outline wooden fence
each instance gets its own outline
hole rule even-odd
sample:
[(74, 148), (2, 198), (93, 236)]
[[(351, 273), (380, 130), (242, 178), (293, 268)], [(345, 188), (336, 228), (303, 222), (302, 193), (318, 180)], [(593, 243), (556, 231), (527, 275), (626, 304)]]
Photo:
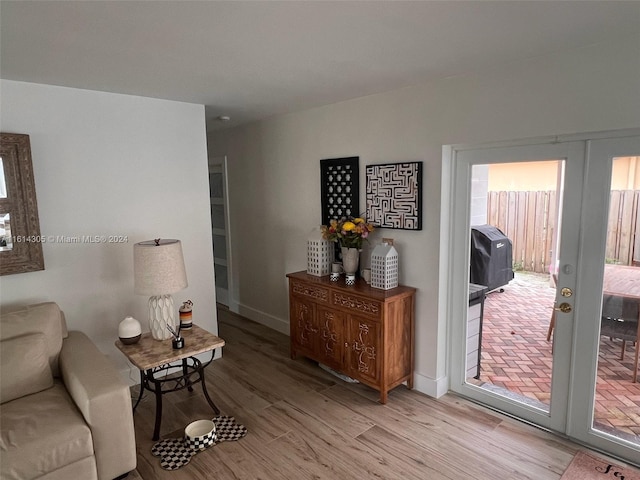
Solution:
[(607, 236), (607, 243), (605, 256), (608, 262), (630, 265), (639, 264), (640, 260), (640, 191), (625, 190), (623, 191), (612, 191), (611, 195)]
[[(555, 191), (532, 191), (508, 192), (488, 192), (487, 223), (497, 227), (512, 241), (513, 261), (514, 270), (522, 270), (541, 273), (548, 273), (555, 241), (556, 225), (557, 200)], [(640, 236), (635, 233), (640, 231), (640, 215), (639, 211), (640, 191), (612, 191), (611, 196), (607, 240), (606, 258), (608, 262), (632, 265), (640, 260)]]

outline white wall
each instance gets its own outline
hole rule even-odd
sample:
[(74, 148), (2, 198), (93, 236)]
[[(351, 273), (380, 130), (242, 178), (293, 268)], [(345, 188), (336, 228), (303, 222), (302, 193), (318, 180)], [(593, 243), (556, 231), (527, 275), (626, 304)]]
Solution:
[(124, 357), (114, 346), (119, 322), (127, 315), (134, 315), (147, 330), (147, 298), (133, 294), (133, 245), (137, 242), (159, 237), (182, 240), (189, 287), (173, 295), (177, 308), (182, 301), (192, 299), (194, 303), (194, 322), (217, 334), (204, 107), (200, 105), (2, 80), (0, 84), (2, 110), (1, 131), (30, 134), (41, 233), (45, 236), (120, 235), (128, 238), (126, 243), (71, 244), (46, 242), (43, 246), (45, 271), (0, 277), (0, 291), (3, 308), (41, 301), (56, 301), (65, 312), (69, 328), (83, 331), (122, 368), (126, 368)]
[(447, 318), (440, 299), (439, 271), (442, 146), (446, 144), (486, 142), (557, 134), (640, 127), (640, 68), (639, 41), (637, 37), (531, 59), (484, 71), (272, 118), (243, 127), (210, 133), (209, 138), (209, 155), (228, 155), (234, 289), (231, 302), (241, 313), (283, 331), (288, 331), (288, 309), (286, 273), (306, 269), (306, 235), (321, 219), (319, 160), (324, 158), (360, 156), (361, 211), (364, 210), (364, 167), (368, 164), (409, 161), (424, 161), (423, 231), (419, 232), (385, 230), (376, 234), (395, 237), (400, 257), (400, 282), (417, 287), (416, 323), (416, 388), (432, 395), (444, 393), (447, 387)]

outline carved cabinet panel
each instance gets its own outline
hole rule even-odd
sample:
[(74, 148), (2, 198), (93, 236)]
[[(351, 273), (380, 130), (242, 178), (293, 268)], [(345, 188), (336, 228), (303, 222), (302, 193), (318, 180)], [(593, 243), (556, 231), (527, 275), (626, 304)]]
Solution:
[(378, 383), (380, 378), (380, 362), (381, 356), (379, 351), (382, 345), (381, 332), (381, 322), (369, 320), (363, 317), (353, 316), (349, 315), (346, 324), (346, 334), (347, 340), (345, 344), (346, 352), (345, 364), (349, 375), (355, 378), (366, 378), (369, 382)]
[(343, 280), (332, 283), (328, 277), (318, 277), (309, 275), (304, 272), (288, 274), (289, 282), (291, 356), (303, 355), (380, 391), (380, 403), (386, 403), (388, 391), (405, 382), (408, 388), (413, 387), (414, 329), (414, 306), (415, 288), (400, 286), (391, 290), (374, 289), (359, 279), (354, 286), (346, 286)]
[(291, 324), (290, 330), (292, 339), (296, 344), (301, 352), (314, 354), (318, 351), (319, 337), (319, 331), (318, 322), (315, 313), (315, 304), (311, 302), (300, 299), (295, 299), (291, 304), (290, 320)]
[(320, 333), (319, 338), (318, 361), (334, 369), (339, 370), (343, 364), (343, 344), (345, 340), (344, 329), (344, 315), (340, 312), (322, 307), (317, 308), (317, 315), (319, 322), (319, 327)]

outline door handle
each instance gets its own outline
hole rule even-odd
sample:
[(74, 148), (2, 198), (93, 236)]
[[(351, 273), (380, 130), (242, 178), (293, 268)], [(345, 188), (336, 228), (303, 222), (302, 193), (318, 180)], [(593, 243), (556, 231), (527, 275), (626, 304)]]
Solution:
[(571, 297), (573, 294), (573, 290), (570, 288), (565, 287), (561, 289), (561, 296), (566, 297)]
[(570, 313), (572, 310), (572, 306), (568, 303), (564, 302), (554, 308), (554, 310), (559, 311), (563, 313)]

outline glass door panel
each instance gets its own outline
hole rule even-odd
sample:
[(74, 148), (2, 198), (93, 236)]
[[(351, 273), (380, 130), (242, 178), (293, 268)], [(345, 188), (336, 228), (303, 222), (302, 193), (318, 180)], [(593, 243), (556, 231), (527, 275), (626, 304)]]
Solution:
[(561, 216), (559, 212), (564, 170), (564, 160), (543, 160), (534, 162), (521, 162), (473, 165), (471, 180), (471, 243), (469, 305), (467, 324), (466, 381), (494, 393), (549, 413), (553, 365), (551, 320), (554, 314), (555, 286), (554, 275)]
[(634, 444), (640, 448), (640, 385), (637, 381), (638, 371), (638, 331), (640, 312), (640, 249), (637, 244), (640, 239), (640, 212), (638, 208), (640, 197), (640, 166), (640, 157), (617, 157), (612, 159), (612, 169), (606, 239), (602, 294), (602, 305), (598, 351), (597, 374), (592, 426), (594, 430)]

